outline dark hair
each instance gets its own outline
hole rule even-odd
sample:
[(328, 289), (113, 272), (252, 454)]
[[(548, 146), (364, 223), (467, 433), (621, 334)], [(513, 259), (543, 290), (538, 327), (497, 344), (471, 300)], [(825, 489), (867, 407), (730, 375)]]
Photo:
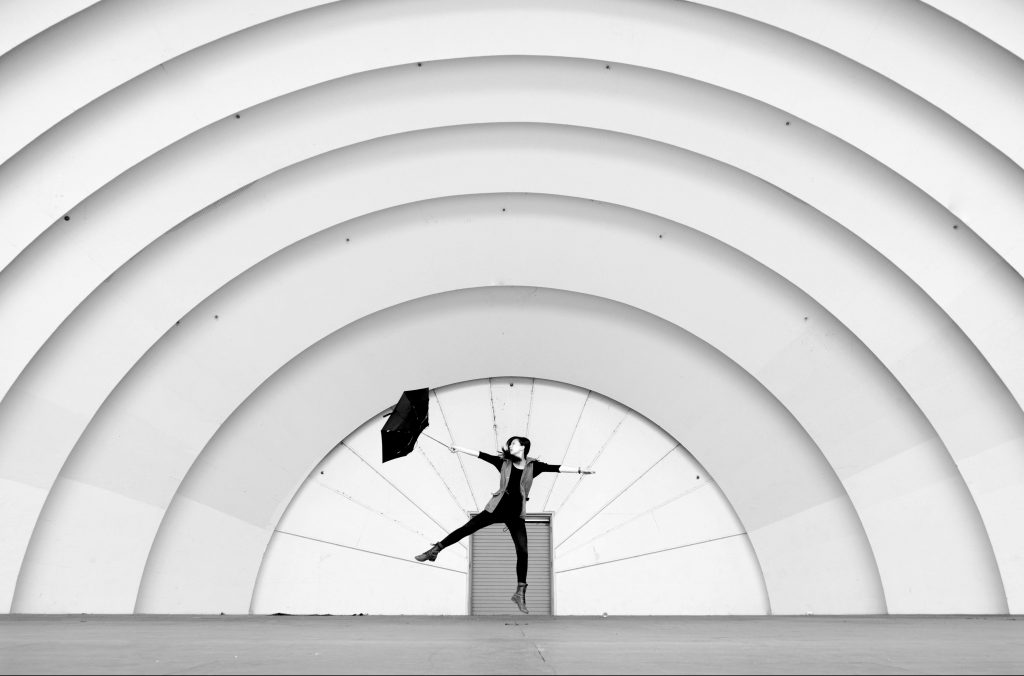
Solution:
[(507, 440), (505, 445), (502, 450), (502, 455), (505, 457), (511, 457), (509, 450), (510, 446), (513, 441), (518, 439), (524, 448), (524, 457), (528, 456), (530, 449), (531, 443), (528, 438), (520, 436), (512, 436)]

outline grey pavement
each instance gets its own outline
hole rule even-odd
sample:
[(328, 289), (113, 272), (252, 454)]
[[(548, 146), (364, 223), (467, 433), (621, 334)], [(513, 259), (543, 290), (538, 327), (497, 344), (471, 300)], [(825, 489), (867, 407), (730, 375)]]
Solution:
[(319, 673), (600, 674), (695, 673), (909, 673), (932, 674), (985, 673), (1018, 674), (1024, 672), (1024, 620), (1007, 616), (897, 617), (538, 617), (521, 615), (492, 617), (334, 616), (66, 616), (0, 615), (0, 673), (131, 673), (158, 674)]

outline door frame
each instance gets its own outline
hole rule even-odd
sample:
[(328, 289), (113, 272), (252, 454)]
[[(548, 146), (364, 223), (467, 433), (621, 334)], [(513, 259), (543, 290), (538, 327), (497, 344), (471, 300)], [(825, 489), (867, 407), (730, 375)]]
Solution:
[[(553, 526), (554, 512), (544, 511), (542, 512), (527, 512), (524, 518), (526, 522), (547, 522), (549, 530), (549, 554), (548, 558), (550, 577), (551, 601), (551, 617), (557, 616), (556, 599), (556, 584), (554, 566), (554, 530)], [(471, 534), (468, 545), (468, 560), (466, 584), (466, 616), (472, 616), (473, 547), (473, 537)], [(480, 511), (467, 512), (469, 518), (478, 515)]]

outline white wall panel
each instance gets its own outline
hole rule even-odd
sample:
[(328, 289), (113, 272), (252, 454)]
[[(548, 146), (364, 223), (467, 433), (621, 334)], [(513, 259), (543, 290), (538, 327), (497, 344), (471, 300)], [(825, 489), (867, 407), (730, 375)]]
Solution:
[[(251, 612), (257, 614), (281, 612), (295, 614), (434, 614), (465, 615), (466, 572), (443, 567), (422, 565), (408, 559), (398, 560), (301, 538), (275, 534), (269, 545), (266, 557), (267, 565), (261, 572), (261, 583), (255, 590)], [(402, 597), (404, 613), (395, 613), (394, 597)], [(296, 572), (315, 571), (315, 576), (304, 576)]]
[[(555, 583), (559, 593), (559, 615), (592, 615), (605, 613), (644, 614), (716, 615), (720, 614), (763, 615), (768, 604), (757, 601), (756, 572), (749, 567), (749, 544), (744, 538), (732, 538), (692, 548), (676, 549), (651, 557), (632, 559), (564, 572), (556, 572)], [(672, 568), (675, 576), (667, 577), (659, 574), (664, 567)], [(661, 612), (650, 610), (666, 608), (666, 598), (675, 601), (669, 610)]]
[[(56, 535), (41, 542), (37, 560), (39, 565), (25, 568), (19, 581), (23, 588), (41, 590), (35, 593), (29, 592), (21, 602), (33, 612), (62, 613), (68, 608), (86, 608), (95, 613), (120, 613), (134, 605), (137, 590), (123, 584), (123, 579), (135, 576), (138, 569), (146, 564), (146, 553), (127, 539), (104, 542), (103, 565), (93, 568), (97, 588), (82, 587), (80, 577), (72, 572), (74, 564), (70, 563), (77, 553), (91, 549), (98, 519), (102, 520), (104, 527), (122, 533), (143, 532), (158, 528), (164, 515), (164, 509), (122, 493), (62, 478), (50, 493), (57, 492), (52, 501), (62, 504), (89, 504), (88, 510), (60, 510), (67, 516), (58, 523), (49, 523), (45, 526)], [(43, 592), (40, 583), (47, 587)]]

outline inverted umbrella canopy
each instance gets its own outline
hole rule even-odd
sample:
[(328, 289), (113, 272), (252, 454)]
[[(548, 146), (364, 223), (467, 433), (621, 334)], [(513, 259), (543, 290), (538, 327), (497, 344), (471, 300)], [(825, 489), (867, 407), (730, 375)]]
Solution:
[(382, 446), (382, 462), (405, 456), (412, 451), (419, 436), (428, 425), (428, 388), (404, 391), (381, 430)]

